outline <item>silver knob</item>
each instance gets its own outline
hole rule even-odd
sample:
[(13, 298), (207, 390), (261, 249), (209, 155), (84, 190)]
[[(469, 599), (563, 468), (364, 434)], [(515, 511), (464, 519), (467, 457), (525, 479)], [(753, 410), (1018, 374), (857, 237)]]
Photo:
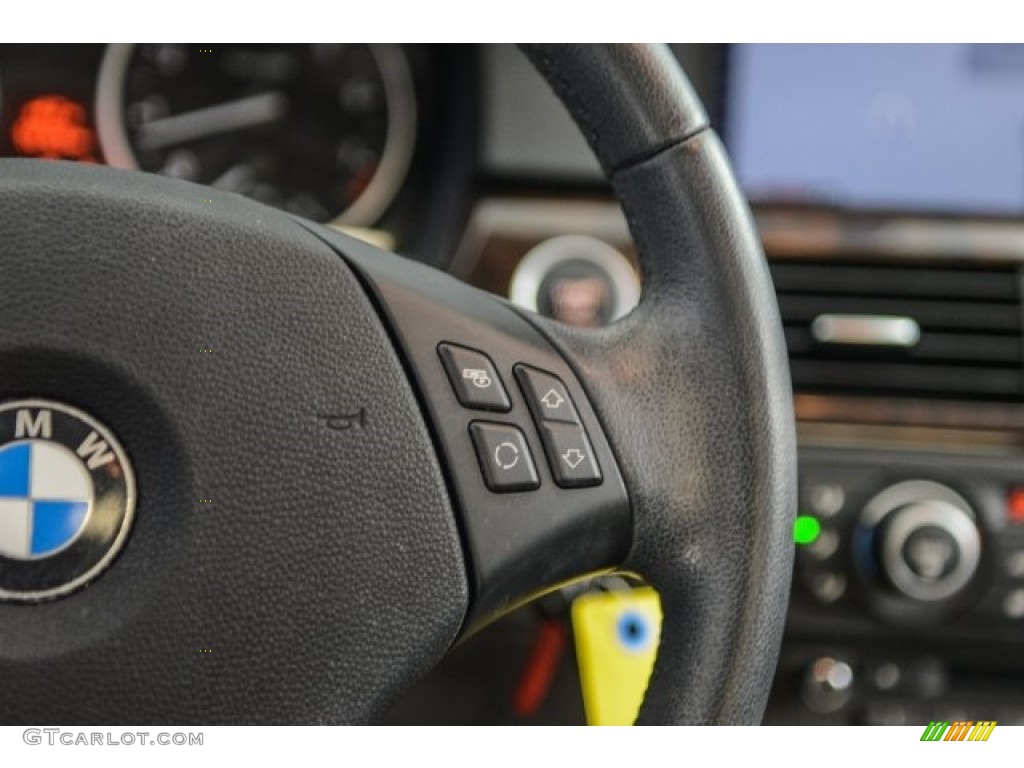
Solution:
[(891, 487), (877, 496), (867, 505), (862, 522), (876, 529), (878, 557), (883, 571), (894, 588), (909, 598), (926, 602), (943, 600), (951, 597), (965, 587), (977, 570), (981, 552), (980, 535), (972, 509), (960, 496), (945, 486), (925, 481), (912, 481)]
[(809, 666), (806, 672), (801, 689), (801, 697), (807, 708), (820, 713), (829, 713), (837, 711), (847, 704), (852, 696), (854, 675), (851, 666), (844, 661), (829, 657), (820, 657)]

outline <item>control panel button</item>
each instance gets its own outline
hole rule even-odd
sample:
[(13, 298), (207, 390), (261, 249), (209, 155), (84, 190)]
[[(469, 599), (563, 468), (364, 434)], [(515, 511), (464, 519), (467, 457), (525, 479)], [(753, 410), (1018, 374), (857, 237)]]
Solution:
[(804, 547), (803, 550), (816, 559), (821, 560), (826, 560), (836, 553), (840, 543), (840, 537), (836, 530), (829, 528), (825, 528), (820, 531), (818, 536), (815, 540)]
[(573, 424), (579, 423), (577, 414), (564, 384), (554, 375), (519, 364), (515, 369), (515, 374), (520, 383), (533, 416), (538, 423), (544, 421), (554, 421)]
[(486, 484), (491, 491), (498, 492), (528, 491), (536, 489), (541, 485), (536, 469), (523, 433), (517, 428), (511, 425), (482, 422), (472, 422), (469, 428), (471, 436)]
[(830, 572), (811, 573), (806, 579), (807, 587), (816, 600), (823, 605), (828, 605), (834, 603), (842, 597), (846, 591), (847, 585), (846, 579), (842, 574)]
[(461, 404), (469, 408), (505, 412), (511, 409), (509, 398), (492, 362), (484, 353), (449, 343), (443, 343), (438, 346), (438, 352), (457, 397)]
[(806, 706), (813, 711), (825, 714), (837, 711), (842, 708), (851, 700), (853, 693), (854, 674), (850, 665), (844, 661), (830, 657), (819, 657), (807, 668), (801, 688), (801, 698)]
[(927, 499), (900, 506), (884, 519), (879, 529), (883, 570), (897, 590), (907, 597), (922, 601), (932, 601), (950, 598), (966, 586), (976, 571), (980, 556), (980, 536), (972, 517), (964, 510), (944, 500)]
[(891, 486), (875, 496), (866, 505), (854, 534), (852, 549), (862, 574), (871, 580), (879, 573), (900, 598), (925, 603), (949, 600), (960, 594), (975, 576), (981, 558), (981, 533), (973, 510), (959, 494), (944, 486), (930, 481), (912, 480)]
[(895, 690), (900, 683), (902, 676), (902, 672), (900, 666), (894, 662), (884, 662), (873, 668), (870, 678), (877, 690), (884, 692), (889, 692)]
[(821, 517), (832, 517), (841, 511), (845, 502), (845, 493), (841, 485), (833, 483), (818, 483), (811, 486), (807, 491), (807, 497), (811, 510)]
[(1016, 589), (1009, 592), (1003, 600), (1003, 612), (1006, 617), (1010, 619), (1017, 619), (1024, 618), (1024, 589)]
[(903, 557), (912, 572), (920, 579), (927, 582), (934, 582), (947, 577), (953, 572), (958, 560), (958, 544), (955, 538), (946, 530), (937, 526), (925, 526), (914, 531), (907, 537), (903, 547)]
[(604, 480), (588, 439), (582, 427), (553, 423), (541, 422), (540, 427), (541, 435), (555, 482), (561, 487), (582, 487), (598, 485)]
[(1008, 555), (1006, 559), (1006, 571), (1008, 576), (1015, 579), (1024, 579), (1024, 550), (1017, 550)]

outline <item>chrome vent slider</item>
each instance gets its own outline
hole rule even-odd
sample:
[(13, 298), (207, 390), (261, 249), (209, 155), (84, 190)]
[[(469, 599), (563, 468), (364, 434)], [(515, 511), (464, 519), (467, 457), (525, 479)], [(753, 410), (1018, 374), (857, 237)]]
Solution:
[(907, 317), (858, 314), (820, 314), (811, 322), (811, 332), (814, 339), (821, 344), (880, 346), (911, 348), (917, 345), (921, 337), (920, 327), (914, 319)]

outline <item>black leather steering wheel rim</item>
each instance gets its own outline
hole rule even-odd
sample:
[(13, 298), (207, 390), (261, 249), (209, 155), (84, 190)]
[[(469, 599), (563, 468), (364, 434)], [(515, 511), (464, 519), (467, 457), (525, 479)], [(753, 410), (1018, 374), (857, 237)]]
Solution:
[[(524, 46), (589, 139), (627, 215), (645, 278), (640, 306), (610, 328), (588, 331), (566, 328), (338, 233), (226, 193), (157, 177), (65, 163), (0, 161), (0, 449), (16, 439), (14, 410), (30, 409), (20, 424), (42, 424), (39, 402), (62, 403), (89, 415), (119, 440), (134, 467), (140, 503), (123, 551), (57, 600), (34, 599), (39, 579), (60, 580), (44, 560), (30, 565), (0, 554), (0, 598), (0, 654), (0, 673), (12, 695), (0, 698), (0, 720), (78, 722), (367, 722), (380, 716), (400, 692), (435, 664), (459, 636), (535, 593), (580, 575), (620, 568), (639, 573), (660, 591), (664, 615), (662, 642), (639, 722), (680, 724), (757, 723), (763, 712), (787, 610), (795, 503), (795, 438), (786, 358), (772, 285), (745, 203), (694, 93), (667, 48), (652, 46)], [(441, 343), (486, 352), (509, 402), (481, 409), (458, 399), (437, 353)], [(536, 459), (528, 484), (496, 491), (481, 478), (488, 458), (472, 436), (480, 423), (499, 428)], [(545, 422), (522, 379), (523, 367), (553, 375), (575, 407), (569, 427)], [(546, 434), (567, 434), (599, 467), (599, 477), (561, 479)], [(61, 574), (79, 566), (66, 556)]]
[(639, 308), (615, 326), (602, 332), (582, 332), (551, 323), (541, 323), (588, 380), (603, 382), (591, 395), (619, 453), (634, 510), (635, 542), (627, 563), (659, 589), (664, 611), (663, 638), (639, 723), (756, 724), (762, 717), (776, 663), (788, 601), (793, 547), (791, 533), (796, 506), (796, 450), (788, 365), (774, 291), (749, 211), (696, 95), (671, 53), (663, 46), (525, 45), (525, 50), (570, 111), (594, 150), (625, 212), (643, 270), (644, 290)]

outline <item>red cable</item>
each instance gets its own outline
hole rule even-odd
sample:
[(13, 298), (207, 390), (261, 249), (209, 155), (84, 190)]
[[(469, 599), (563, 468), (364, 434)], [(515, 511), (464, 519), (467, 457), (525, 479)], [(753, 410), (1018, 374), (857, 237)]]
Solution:
[(553, 680), (565, 651), (567, 636), (566, 628), (562, 622), (547, 619), (540, 626), (537, 639), (524, 667), (523, 672), (513, 698), (513, 710), (521, 717), (529, 717), (537, 712), (549, 693)]

